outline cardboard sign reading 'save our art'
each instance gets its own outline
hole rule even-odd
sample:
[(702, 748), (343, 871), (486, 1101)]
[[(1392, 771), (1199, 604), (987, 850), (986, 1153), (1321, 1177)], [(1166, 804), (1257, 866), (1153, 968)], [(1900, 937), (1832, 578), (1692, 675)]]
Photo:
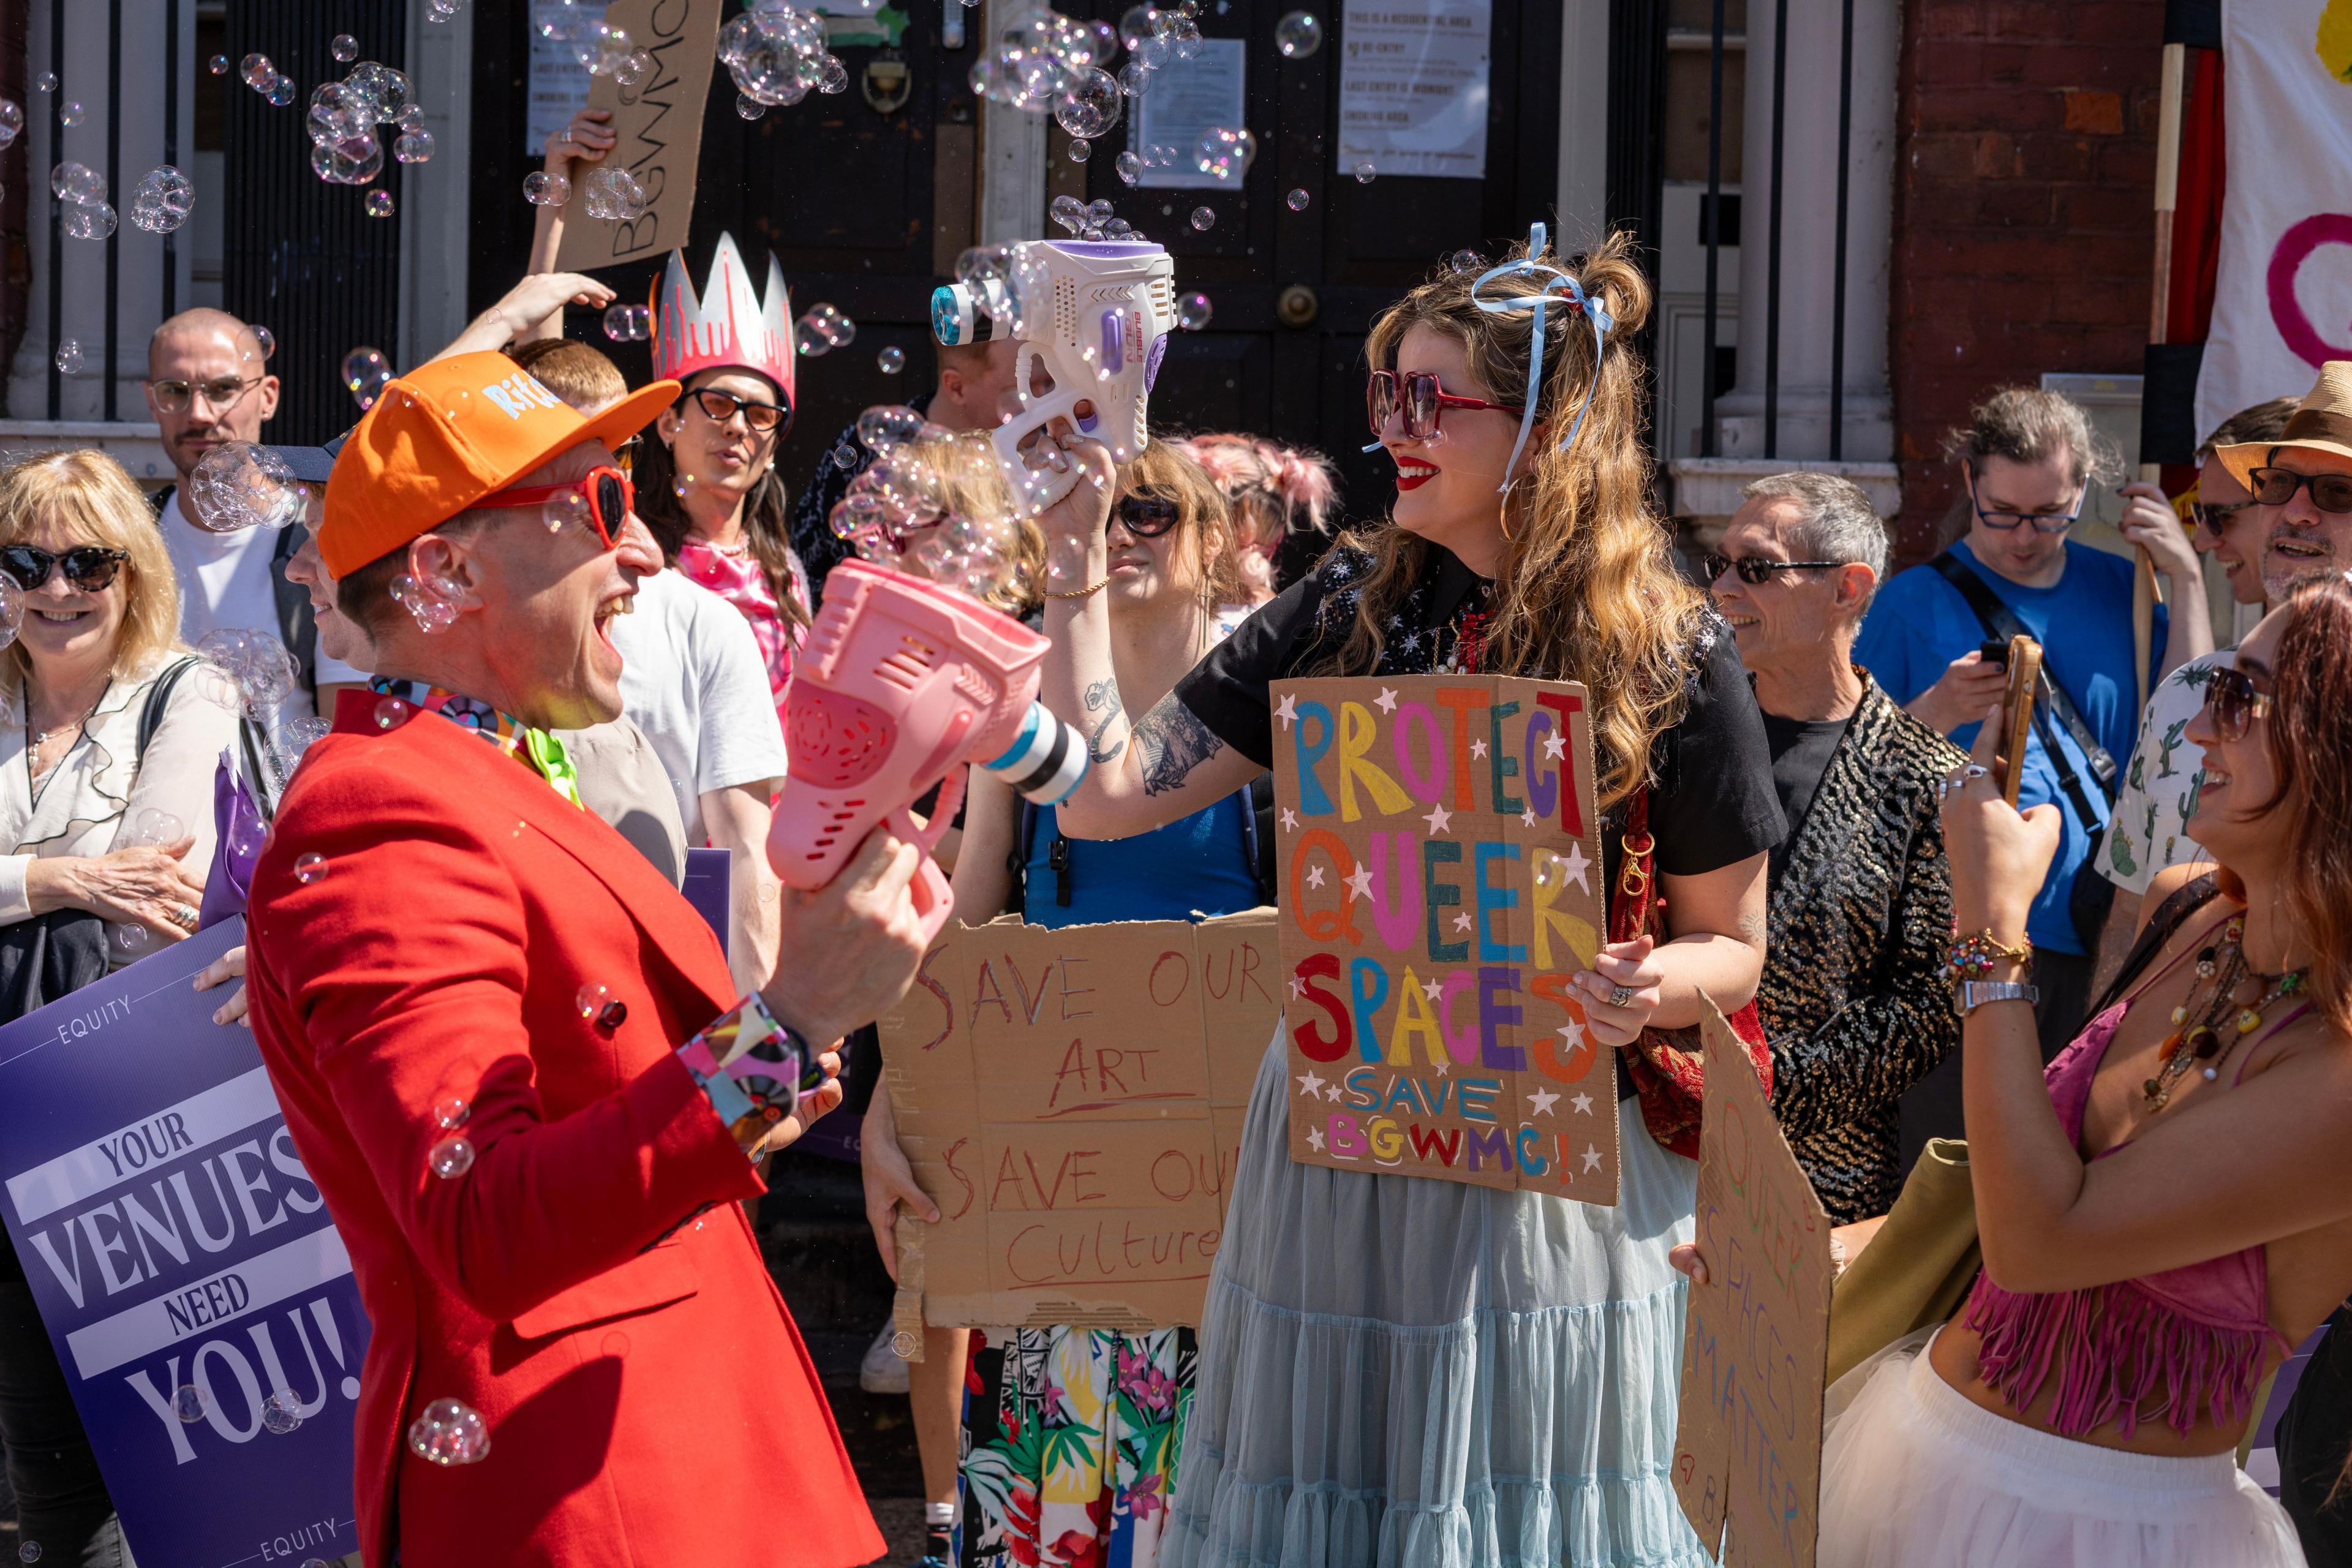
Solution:
[(978, 928), (951, 925), (934, 944), (908, 994), (879, 1025), (892, 1110), (917, 1180), (942, 1213), (938, 1224), (901, 1219), (897, 1322), (919, 1349), (921, 1325), (1080, 1324), (1136, 1330), (1199, 1322), (1251, 1087), (1276, 1025), (1280, 990), (1271, 910), (1202, 921), (1141, 921), (1048, 929), (1009, 917)]
[(1281, 951), (1290, 1079), (1290, 1157), (1305, 1163), (1542, 1191), (1586, 1203), (1614, 1205), (1619, 1184), (1614, 1053), (1595, 1041), (1570, 979), (1591, 965), (1605, 928), (1605, 884), (1593, 791), (1587, 694), (1581, 686), (1497, 676), (1299, 679), (1274, 686)]
[(1701, 1026), (1706, 1060), (1731, 1068), (1706, 1073), (1696, 1205), (1696, 1242), (1710, 1279), (1689, 1289), (1673, 1485), (1703, 1544), (1727, 1563), (1811, 1568), (1816, 1539), (1832, 1267), (1830, 1222), (1773, 1118), (1747, 1055), (1720, 1013), (1708, 1006)]

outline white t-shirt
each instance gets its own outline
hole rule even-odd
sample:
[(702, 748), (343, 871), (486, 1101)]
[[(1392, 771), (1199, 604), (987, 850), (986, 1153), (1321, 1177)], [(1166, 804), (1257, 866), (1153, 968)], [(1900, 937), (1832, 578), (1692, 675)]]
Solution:
[[(180, 636), (193, 648), (210, 632), (224, 627), (254, 630), (278, 638), (280, 629), (275, 596), (273, 558), (279, 538), (275, 531), (254, 527), (223, 534), (198, 529), (185, 519), (176, 489), (160, 512), (159, 523), (164, 545), (174, 568), (181, 596)], [(320, 683), (364, 682), (366, 674), (320, 652), (314, 679)], [(298, 689), (281, 704), (279, 721), (311, 716), (315, 706), (312, 691)]]
[(2204, 782), (2202, 748), (2184, 736), (2188, 725), (2203, 707), (2206, 690), (2217, 670), (2234, 667), (2234, 646), (2186, 662), (2164, 679), (2151, 693), (2103, 847), (2102, 873), (2120, 889), (2143, 896), (2155, 875), (2178, 864), (2211, 858), (2185, 831)]
[(621, 683), (625, 714), (645, 733), (668, 773), (690, 847), (708, 842), (698, 795), (711, 791), (783, 777), (787, 754), (764, 664), (751, 626), (732, 605), (672, 568), (639, 579), (632, 613), (614, 618), (610, 636), (625, 660)]

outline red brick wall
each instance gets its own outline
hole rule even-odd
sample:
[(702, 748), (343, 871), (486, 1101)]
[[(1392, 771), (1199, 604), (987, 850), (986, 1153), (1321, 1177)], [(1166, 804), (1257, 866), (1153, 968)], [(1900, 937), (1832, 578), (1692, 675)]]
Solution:
[(1941, 438), (1984, 394), (2004, 384), (2035, 383), (2043, 372), (2137, 374), (2147, 338), (2153, 240), (2153, 184), (2163, 0), (1905, 0), (1897, 108), (1897, 148), (1891, 282), (1890, 363), (1903, 492), (1897, 552), (1903, 564), (1922, 560), (1944, 541), (1960, 489), (1939, 453)]

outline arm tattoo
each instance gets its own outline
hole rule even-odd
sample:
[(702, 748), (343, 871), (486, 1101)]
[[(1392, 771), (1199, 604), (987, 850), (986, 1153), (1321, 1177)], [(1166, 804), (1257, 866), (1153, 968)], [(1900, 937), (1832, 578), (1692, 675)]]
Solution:
[(1146, 795), (1156, 795), (1180, 787), (1194, 769), (1223, 750), (1223, 742), (1172, 693), (1155, 705), (1133, 730)]
[(1092, 763), (1099, 764), (1115, 760), (1125, 749), (1128, 741), (1123, 738), (1106, 745), (1103, 739), (1107, 731), (1124, 718), (1121, 698), (1114, 677), (1087, 685), (1083, 696), (1084, 706), (1090, 715), (1099, 712), (1101, 716), (1087, 733), (1088, 757)]

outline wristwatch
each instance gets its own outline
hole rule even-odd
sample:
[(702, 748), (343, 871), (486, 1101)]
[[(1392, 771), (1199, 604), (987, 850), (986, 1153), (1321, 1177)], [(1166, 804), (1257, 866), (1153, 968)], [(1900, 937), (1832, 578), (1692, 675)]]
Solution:
[(1963, 980), (1954, 987), (1956, 1012), (1964, 1019), (1979, 1007), (1989, 1003), (2020, 999), (2032, 1006), (2039, 1004), (2038, 986), (2022, 983)]

